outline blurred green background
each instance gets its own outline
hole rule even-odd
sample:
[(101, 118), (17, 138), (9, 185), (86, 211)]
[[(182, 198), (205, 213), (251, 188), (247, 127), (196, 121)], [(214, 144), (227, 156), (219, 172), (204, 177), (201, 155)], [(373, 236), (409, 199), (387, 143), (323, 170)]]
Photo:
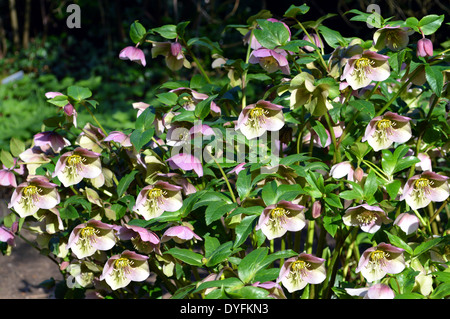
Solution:
[[(24, 71), (23, 79), (0, 85), (0, 148), (8, 149), (9, 139), (13, 136), (27, 141), (42, 128), (42, 120), (56, 114), (56, 107), (46, 102), (45, 91), (64, 91), (69, 85), (87, 86), (93, 93), (93, 98), (99, 102), (96, 114), (105, 128), (117, 130), (133, 128), (136, 114), (131, 103), (140, 101), (151, 103), (158, 86), (173, 76), (178, 79), (190, 78), (195, 70), (182, 70), (175, 75), (166, 67), (162, 58), (151, 59), (150, 46), (144, 48), (148, 64), (145, 68), (135, 63), (119, 60), (118, 55), (122, 48), (133, 44), (129, 38), (129, 25), (138, 19), (147, 29), (190, 20), (187, 32), (190, 37), (206, 36), (221, 45), (225, 56), (232, 58), (244, 57), (246, 48), (242, 44), (242, 35), (234, 29), (225, 26), (235, 24), (245, 24), (248, 18), (263, 9), (270, 10), (275, 18), (280, 18), (290, 5), (300, 5), (305, 3), (312, 8), (304, 17), (305, 21), (314, 20), (328, 13), (338, 14), (323, 23), (328, 27), (339, 31), (345, 37), (357, 36), (366, 40), (371, 38), (374, 31), (361, 22), (352, 22), (343, 13), (355, 8), (364, 12), (371, 2), (379, 4), (383, 18), (405, 19), (412, 16), (420, 18), (428, 14), (450, 14), (448, 1), (429, 0), (425, 1), (405, 0), (397, 1), (338, 1), (230, 0), (93, 0), (65, 1), (43, 0), (0, 0), (0, 80), (19, 71)], [(71, 13), (65, 10), (72, 2), (81, 8), (81, 28), (68, 28), (66, 22)], [(446, 24), (431, 38), (436, 47), (447, 40)], [(199, 52), (199, 57), (206, 58), (205, 67), (210, 69), (211, 57), (209, 51)], [(83, 127), (87, 118), (80, 112), (79, 127)]]

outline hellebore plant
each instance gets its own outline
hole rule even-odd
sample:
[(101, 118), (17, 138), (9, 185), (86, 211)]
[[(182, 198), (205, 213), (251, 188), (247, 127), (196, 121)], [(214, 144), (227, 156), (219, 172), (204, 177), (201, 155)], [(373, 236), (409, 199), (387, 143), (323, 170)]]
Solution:
[(148, 82), (144, 93), (127, 99), (134, 124), (105, 125), (95, 116), (101, 103), (89, 88), (76, 85), (43, 94), (56, 112), (43, 122), (41, 130), (25, 141), (13, 137), (7, 148), (1, 150), (0, 190), (9, 197), (8, 212), (0, 221), (0, 249), (5, 256), (13, 253), (18, 239), (26, 241), (57, 264), (64, 279), (59, 283), (52, 281), (56, 298), (235, 299), (413, 299), (447, 299), (450, 295), (448, 274), (449, 260), (449, 116), (449, 52), (444, 43), (430, 43), (446, 16), (433, 14), (419, 19), (412, 17), (402, 20), (391, 18), (373, 21), (371, 13), (349, 10), (351, 21), (371, 22), (362, 39), (330, 29), (339, 17), (332, 15), (311, 19), (308, 5), (291, 6), (276, 20), (267, 9), (255, 14), (242, 24), (220, 25), (221, 35), (215, 39), (216, 15), (206, 27), (200, 22), (193, 27), (188, 21), (151, 28), (143, 26), (150, 21), (134, 21), (130, 27), (130, 41), (115, 58), (135, 72), (167, 73)]

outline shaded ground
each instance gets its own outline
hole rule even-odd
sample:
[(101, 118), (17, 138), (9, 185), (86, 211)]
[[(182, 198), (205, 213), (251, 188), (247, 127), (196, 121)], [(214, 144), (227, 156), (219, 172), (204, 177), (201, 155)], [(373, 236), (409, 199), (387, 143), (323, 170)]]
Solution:
[[(29, 245), (22, 239), (16, 237), (16, 246), (14, 247), (10, 256), (4, 256), (0, 254), (0, 299), (45, 299), (52, 298), (52, 292), (38, 286), (40, 283), (53, 277), (56, 280), (61, 280), (62, 276), (58, 270), (58, 266), (51, 261), (48, 257), (39, 254), (37, 250)], [(8, 213), (7, 206), (7, 201), (0, 199), (0, 217)]]

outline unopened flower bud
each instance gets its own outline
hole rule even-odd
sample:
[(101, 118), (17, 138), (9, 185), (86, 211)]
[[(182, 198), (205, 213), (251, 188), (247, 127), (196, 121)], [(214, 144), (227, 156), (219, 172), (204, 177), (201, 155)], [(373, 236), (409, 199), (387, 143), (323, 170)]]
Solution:
[(315, 201), (312, 207), (312, 216), (313, 218), (317, 218), (321, 215), (322, 211), (322, 206), (320, 201)]
[(419, 40), (417, 44), (417, 51), (416, 53), (418, 57), (428, 57), (433, 56), (433, 45), (430, 39), (424, 38), (423, 38)]
[(358, 166), (355, 170), (355, 171), (353, 176), (356, 181), (360, 182), (362, 179), (364, 175), (364, 171), (359, 167)]

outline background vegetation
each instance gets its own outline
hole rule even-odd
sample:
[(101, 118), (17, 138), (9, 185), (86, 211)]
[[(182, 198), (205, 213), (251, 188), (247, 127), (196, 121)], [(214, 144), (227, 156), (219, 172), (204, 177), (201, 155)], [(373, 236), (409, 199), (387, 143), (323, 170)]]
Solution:
[[(186, 70), (171, 75), (165, 64), (151, 59), (150, 52), (146, 51), (147, 65), (144, 69), (135, 63), (121, 61), (118, 57), (120, 50), (131, 43), (128, 33), (130, 24), (136, 20), (142, 21), (149, 29), (171, 23), (176, 24), (182, 21), (190, 21), (188, 31), (193, 36), (208, 34), (209, 38), (221, 45), (225, 56), (232, 58), (244, 55), (245, 48), (242, 44), (242, 36), (237, 31), (226, 30), (227, 25), (238, 24), (264, 9), (270, 10), (275, 17), (280, 17), (291, 4), (299, 5), (305, 2), (312, 9), (303, 17), (307, 20), (314, 20), (329, 13), (337, 14), (325, 23), (345, 36), (363, 36), (372, 31), (363, 23), (349, 20), (343, 13), (351, 9), (357, 9), (365, 12), (371, 1), (341, 0), (337, 1), (235, 0), (113, 0), (77, 0), (66, 1), (46, 0), (0, 0), (0, 80), (19, 71), (24, 71), (24, 77), (18, 81), (0, 85), (0, 148), (9, 148), (9, 139), (13, 136), (23, 140), (29, 140), (35, 132), (39, 131), (42, 120), (55, 112), (55, 107), (46, 102), (45, 91), (63, 91), (70, 85), (88, 86), (99, 103), (98, 109), (99, 119), (108, 130), (112, 128), (122, 130), (132, 127), (136, 115), (131, 103), (141, 101), (151, 104), (157, 84), (163, 83), (167, 77), (182, 77), (193, 70)], [(420, 18), (427, 14), (450, 14), (449, 6), (438, 0), (430, 1), (408, 0), (394, 1), (375, 1), (380, 7), (382, 16), (403, 19), (414, 16)], [(70, 13), (65, 10), (70, 3), (78, 4), (81, 9), (81, 29), (69, 29), (65, 23)], [(443, 30), (431, 38), (436, 47), (440, 43), (445, 49), (449, 44), (448, 39), (435, 37), (447, 37), (447, 31)], [(78, 127), (83, 127), (86, 119), (81, 114)]]

